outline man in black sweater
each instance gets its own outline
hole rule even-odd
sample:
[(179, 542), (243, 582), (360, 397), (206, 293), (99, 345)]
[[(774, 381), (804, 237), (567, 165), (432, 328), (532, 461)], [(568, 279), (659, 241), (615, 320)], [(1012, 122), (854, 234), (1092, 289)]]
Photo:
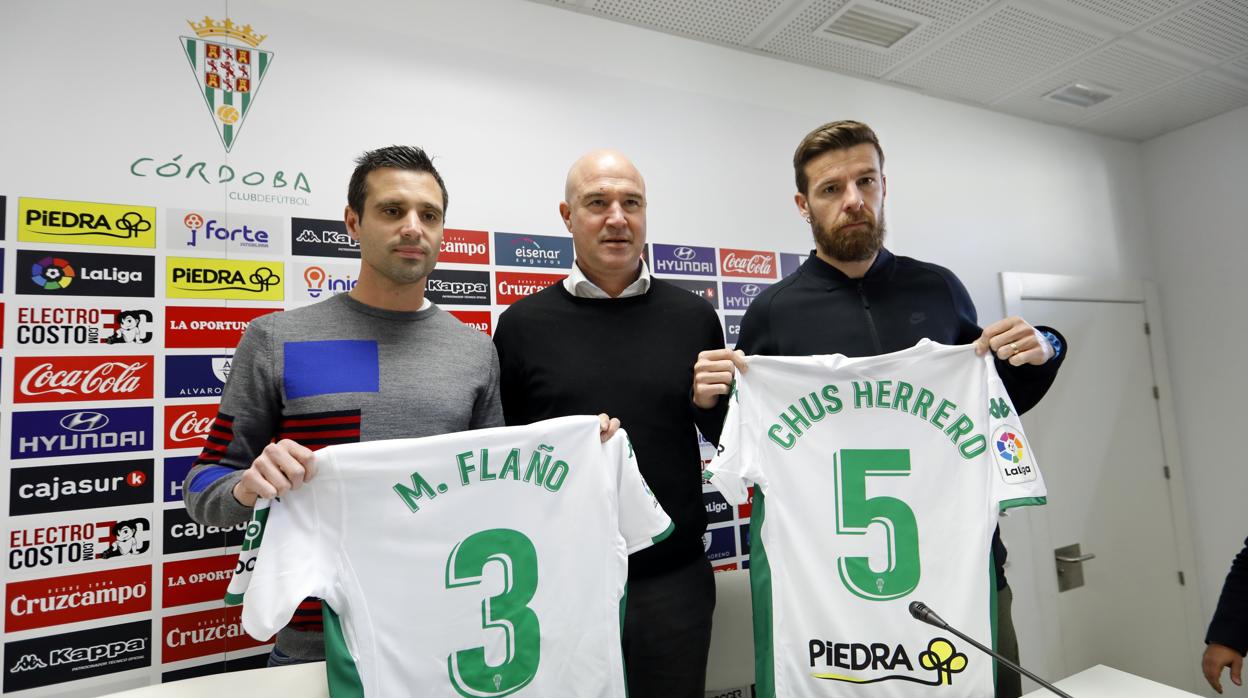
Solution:
[(1207, 646), (1203, 656), (1202, 669), (1207, 681), (1219, 694), (1223, 693), (1220, 679), (1223, 669), (1230, 666), (1230, 678), (1235, 685), (1242, 686), (1242, 670), (1244, 657), (1248, 650), (1248, 538), (1244, 548), (1236, 557), (1224, 584), (1216, 610), (1207, 632), (1206, 640)]
[[(814, 233), (816, 249), (797, 271), (770, 287), (751, 304), (742, 321), (736, 354), (725, 350), (703, 353), (695, 367), (695, 403), (706, 408), (729, 392), (735, 369), (745, 367), (738, 355), (809, 355), (838, 353), (851, 357), (871, 356), (907, 349), (924, 338), (951, 345), (975, 343), (981, 353), (995, 351), (998, 372), (1019, 414), (1036, 405), (1052, 383), (1064, 354), (1064, 339), (1052, 328), (1034, 328), (1019, 317), (1006, 318), (980, 330), (973, 304), (964, 286), (951, 271), (936, 265), (894, 255), (883, 247), (885, 183), (882, 150), (874, 133), (866, 124), (850, 121), (827, 123), (808, 134), (795, 152), (796, 205)], [(1002, 571), (1006, 553), (997, 530), (992, 543), (998, 591), (998, 650), (1017, 662), (1018, 650), (1010, 609), (1012, 596)], [(1021, 696), (1021, 680), (1017, 673), (1002, 667), (998, 670), (997, 696), (1004, 698)]]
[(651, 277), (642, 256), (646, 232), (645, 183), (636, 168), (619, 152), (604, 150), (583, 155), (570, 169), (560, 213), (573, 237), (577, 260), (567, 279), (515, 303), (501, 316), (494, 337), (501, 368), (501, 395), (506, 424), (517, 425), (565, 415), (606, 413), (619, 418), (634, 447), (641, 473), (676, 526), (672, 536), (651, 548), (630, 556), (627, 598), (622, 639), (629, 692), (634, 698), (699, 698), (703, 697), (715, 588), (702, 540), (707, 522), (701, 491), (701, 461), (695, 426), (709, 440), (717, 442), (727, 404), (702, 411), (691, 404), (692, 367), (700, 351), (724, 348), (722, 327), (709, 303), (678, 287)]

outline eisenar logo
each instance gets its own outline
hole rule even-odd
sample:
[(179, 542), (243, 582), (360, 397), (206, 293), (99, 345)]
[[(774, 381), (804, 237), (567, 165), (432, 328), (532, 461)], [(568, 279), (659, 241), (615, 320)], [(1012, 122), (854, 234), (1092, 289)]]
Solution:
[(104, 254), (61, 251), (17, 250), (17, 269), (24, 271), (17, 276), (17, 294), (50, 297), (85, 296), (153, 297), (155, 284), (154, 257), (147, 255)]
[(495, 263), (501, 265), (558, 268), (571, 268), (573, 261), (573, 243), (571, 237), (560, 237), (537, 235), (525, 235), (501, 232), (495, 232)]
[(153, 370), (154, 358), (150, 356), (121, 356), (109, 357), (87, 356), (66, 356), (62, 357), (15, 357), (14, 403), (150, 399), (153, 395)]
[(29, 581), (11, 582), (6, 586), (5, 631), (10, 632), (90, 620), (151, 610), (152, 567), (144, 565)]
[(32, 467), (12, 468), (9, 495), (9, 515), (14, 516), (151, 503), (153, 499), (153, 459), (95, 462)]
[(149, 407), (125, 407), (94, 410), (63, 410), (13, 413), (11, 458), (18, 459), (68, 456), (150, 450), (152, 446), (152, 423), (153, 409)]
[(5, 643), (4, 654), (6, 659), (4, 672), (3, 691), (7, 693), (141, 668), (150, 666), (152, 621), (146, 620), (95, 628), (63, 634)]

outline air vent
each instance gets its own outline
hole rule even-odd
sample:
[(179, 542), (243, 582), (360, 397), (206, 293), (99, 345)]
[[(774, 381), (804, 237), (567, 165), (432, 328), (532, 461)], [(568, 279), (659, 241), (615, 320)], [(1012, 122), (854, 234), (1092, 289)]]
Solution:
[(1088, 108), (1105, 101), (1117, 94), (1118, 90), (1084, 82), (1076, 82), (1058, 89), (1045, 95), (1045, 99), (1083, 108)]
[(860, 1), (847, 6), (818, 29), (816, 33), (827, 38), (842, 38), (876, 47), (889, 48), (908, 35), (924, 23), (924, 18), (871, 2)]

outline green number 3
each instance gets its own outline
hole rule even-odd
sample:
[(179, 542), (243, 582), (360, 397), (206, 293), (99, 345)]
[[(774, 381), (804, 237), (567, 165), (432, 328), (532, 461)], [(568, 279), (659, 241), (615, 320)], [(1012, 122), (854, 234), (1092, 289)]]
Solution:
[(866, 535), (871, 524), (880, 524), (885, 532), (887, 567), (881, 571), (872, 571), (867, 557), (842, 557), (838, 559), (838, 570), (843, 583), (849, 591), (865, 599), (880, 601), (902, 597), (916, 590), (920, 576), (918, 527), (912, 510), (902, 500), (884, 496), (866, 498), (866, 481), (867, 477), (907, 477), (911, 472), (909, 450), (893, 449), (843, 449), (833, 458), (837, 483), (836, 502), (836, 530), (839, 535)]
[(481, 602), (482, 628), (502, 630), (505, 654), (502, 664), (493, 667), (487, 663), (485, 646), (455, 651), (447, 657), (448, 676), (458, 693), (469, 698), (507, 696), (526, 686), (536, 674), (540, 658), (540, 630), (537, 615), (526, 605), (532, 600), (538, 584), (537, 554), (533, 543), (520, 532), (508, 529), (490, 529), (473, 534), (454, 547), (447, 561), (446, 589), (482, 584), (486, 564), (494, 561), (502, 567), (504, 587), (501, 593)]

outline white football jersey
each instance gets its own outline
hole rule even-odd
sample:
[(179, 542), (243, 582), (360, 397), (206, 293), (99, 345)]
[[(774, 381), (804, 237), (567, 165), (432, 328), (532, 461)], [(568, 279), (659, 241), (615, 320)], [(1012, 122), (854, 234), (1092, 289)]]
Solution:
[(322, 599), (331, 696), (625, 696), (620, 634), (628, 555), (669, 535), (672, 525), (641, 477), (624, 430), (601, 444), (597, 417), (576, 415), (523, 426), (491, 428), (442, 436), (330, 446), (315, 453), (315, 479), (266, 506), (257, 505), (227, 602), (243, 602), (242, 625), (255, 639), (268, 639), (289, 620), (300, 601), (311, 595)]
[(912, 619), (907, 606), (917, 600), (926, 603), (952, 625), (987, 645), (993, 638), (995, 587), (990, 547), (998, 515), (1009, 507), (1044, 503), (1045, 487), (1015, 412), (989, 356), (977, 357), (972, 346), (947, 346), (925, 340), (907, 350), (874, 357), (747, 357), (748, 371), (739, 374), (721, 439), (721, 450), (708, 467), (713, 483), (735, 504), (747, 500), (747, 481), (755, 483), (750, 549), (756, 648), (756, 678), (759, 697), (871, 696), (993, 696), (993, 660), (951, 634)]

